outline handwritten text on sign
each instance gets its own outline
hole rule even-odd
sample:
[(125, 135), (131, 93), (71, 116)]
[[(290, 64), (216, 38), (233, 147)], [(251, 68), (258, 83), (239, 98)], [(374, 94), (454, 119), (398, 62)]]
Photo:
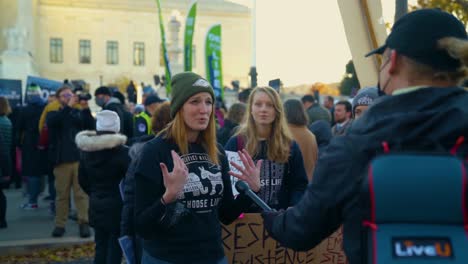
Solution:
[(264, 263), (275, 264), (301, 263), (308, 264), (324, 263), (331, 264), (348, 264), (342, 248), (342, 232), (341, 228), (313, 249), (305, 252), (298, 252), (281, 246), (278, 242), (271, 238), (263, 226), (263, 220), (259, 214), (246, 214), (243, 218), (237, 220), (229, 226), (222, 226), (222, 237), (226, 256), (229, 263), (234, 264), (248, 263), (251, 264), (260, 264)]

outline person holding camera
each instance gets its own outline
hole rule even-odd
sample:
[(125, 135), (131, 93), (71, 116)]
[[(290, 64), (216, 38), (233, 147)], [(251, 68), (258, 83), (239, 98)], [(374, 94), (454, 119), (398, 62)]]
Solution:
[(78, 132), (85, 129), (94, 129), (94, 120), (91, 115), (89, 108), (85, 108), (81, 110), (75, 107), (78, 101), (78, 96), (74, 95), (71, 88), (67, 86), (62, 86), (56, 93), (57, 99), (60, 105), (58, 110), (49, 112), (46, 118), (46, 122), (49, 132), (49, 156), (52, 160), (54, 167), (55, 182), (57, 195), (56, 200), (56, 208), (55, 227), (52, 233), (52, 237), (62, 237), (65, 232), (65, 225), (68, 217), (69, 207), (70, 191), (73, 187), (74, 200), (78, 213), (79, 233), (81, 237), (88, 237), (91, 235), (88, 223), (88, 197), (83, 191), (78, 182), (78, 169), (80, 154), (75, 142), (75, 137)]

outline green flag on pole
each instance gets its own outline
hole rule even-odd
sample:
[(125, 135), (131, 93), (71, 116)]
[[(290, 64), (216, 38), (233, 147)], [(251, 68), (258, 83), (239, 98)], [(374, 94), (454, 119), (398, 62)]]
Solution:
[(218, 97), (224, 98), (224, 94), (222, 74), (222, 65), (221, 42), (221, 24), (214, 24), (208, 31), (206, 36), (205, 47), (206, 71), (206, 75), (207, 79), (211, 84), (214, 89), (215, 96)]
[(171, 72), (169, 60), (167, 53), (166, 42), (164, 26), (164, 22), (162, 17), (162, 13), (161, 9), (160, 0), (156, 0), (157, 5), (158, 9), (159, 20), (160, 28), (161, 39), (162, 43), (163, 53), (165, 68), (165, 77), (166, 81), (165, 82), (166, 90), (166, 94), (169, 98), (171, 91)]
[(184, 71), (192, 71), (192, 54), (193, 38), (197, 9), (197, 3), (198, 2), (194, 1), (191, 6), (188, 13), (186, 20), (185, 28), (184, 43)]

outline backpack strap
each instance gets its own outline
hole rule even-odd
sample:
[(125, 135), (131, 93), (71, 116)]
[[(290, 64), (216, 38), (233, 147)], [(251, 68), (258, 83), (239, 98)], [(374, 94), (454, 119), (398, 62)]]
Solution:
[(464, 136), (461, 136), (457, 138), (455, 145), (451, 148), (450, 153), (452, 155), (456, 155), (460, 146), (462, 146), (465, 141), (465, 140)]

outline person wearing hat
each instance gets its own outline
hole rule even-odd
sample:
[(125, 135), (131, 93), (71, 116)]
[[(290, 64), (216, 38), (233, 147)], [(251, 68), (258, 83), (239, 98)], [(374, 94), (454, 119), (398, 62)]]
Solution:
[(95, 101), (96, 105), (102, 107), (102, 110), (108, 110), (116, 112), (119, 116), (121, 124), (120, 127), (121, 131), (120, 132), (125, 135), (129, 138), (133, 137), (133, 120), (126, 113), (124, 106), (118, 98), (114, 97), (114, 94), (110, 88), (105, 86), (101, 86), (95, 90)]
[(353, 98), (352, 107), (352, 112), (354, 120), (358, 119), (359, 117), (363, 115), (365, 111), (369, 108), (369, 106), (373, 104), (374, 100), (377, 99), (378, 95), (378, 91), (377, 87), (367, 87), (359, 90), (355, 97)]
[(38, 148), (39, 134), (38, 127), (41, 114), (45, 107), (45, 103), (42, 92), (39, 86), (31, 84), (26, 91), (27, 101), (27, 105), (22, 108), (18, 117), (17, 126), (17, 132), (19, 136), (19, 146), (21, 150), (22, 161), (21, 166), (21, 172), (23, 177), (27, 177), (27, 182), (28, 202), (21, 205), (21, 208), (27, 210), (33, 210), (38, 208), (38, 197), (41, 191), (41, 184), (43, 175), (47, 174), (47, 167), (48, 163), (47, 156), (47, 151)]
[(260, 191), (259, 171), (261, 160), (255, 165), (248, 153), (244, 151), (238, 152), (244, 163), (245, 169), (240, 169), (240, 174), (229, 172), (229, 166), (225, 152), (221, 146), (216, 144), (216, 127), (214, 113), (214, 91), (209, 82), (193, 72), (184, 72), (175, 75), (172, 79), (170, 114), (173, 119), (158, 136), (144, 145), (135, 169), (135, 197), (136, 233), (143, 238), (143, 250), (142, 263), (227, 263), (224, 253), (221, 235), (221, 222), (227, 224), (235, 220), (252, 203), (248, 197), (242, 194), (234, 198), (229, 175), (245, 180), (254, 191)]
[(309, 125), (318, 120), (324, 120), (330, 123), (331, 123), (332, 117), (330, 111), (324, 107), (319, 104), (316, 99), (313, 95), (307, 94), (302, 97), (301, 100), (308, 116), (308, 125)]
[[(263, 213), (265, 227), (269, 234), (284, 246), (297, 250), (305, 250), (313, 248), (343, 224), (343, 247), (350, 264), (365, 263), (368, 256), (366, 247), (367, 233), (362, 231), (362, 223), (370, 213), (369, 207), (357, 202), (360, 192), (362, 177), (366, 174), (369, 163), (378, 153), (382, 153), (382, 142), (387, 142), (389, 148), (406, 147), (422, 152), (444, 150), (448, 153), (462, 135), (468, 135), (468, 93), (457, 84), (466, 77), (466, 68), (468, 64), (468, 41), (466, 29), (462, 22), (449, 13), (435, 9), (421, 9), (407, 14), (396, 22), (384, 45), (369, 54), (382, 54), (382, 64), (379, 71), (379, 91), (382, 95), (353, 125), (346, 135), (333, 138), (329, 145), (319, 157), (312, 182), (297, 205), (283, 212)], [(458, 154), (465, 158), (468, 154), (466, 148), (460, 148)], [(428, 146), (428, 142), (434, 142), (434, 146)]]
[(127, 139), (126, 135), (119, 134), (120, 128), (120, 119), (116, 112), (106, 110), (96, 113), (96, 131), (89, 130), (80, 132), (76, 136), (75, 141), (77, 146), (81, 152), (81, 156), (79, 170), (79, 183), (82, 188), (89, 196), (89, 223), (94, 228), (95, 252), (95, 256), (94, 263), (120, 264), (122, 259), (122, 252), (120, 248), (118, 240), (120, 233), (120, 221), (123, 203), (120, 196), (119, 183), (124, 177), (130, 163), (129, 150), (125, 143)]
[(142, 112), (136, 115), (134, 121), (134, 137), (140, 137), (144, 135), (148, 135), (152, 133), (152, 128), (151, 130), (152, 125), (151, 118), (154, 112), (158, 105), (165, 101), (156, 94), (151, 94), (144, 100), (145, 111)]

